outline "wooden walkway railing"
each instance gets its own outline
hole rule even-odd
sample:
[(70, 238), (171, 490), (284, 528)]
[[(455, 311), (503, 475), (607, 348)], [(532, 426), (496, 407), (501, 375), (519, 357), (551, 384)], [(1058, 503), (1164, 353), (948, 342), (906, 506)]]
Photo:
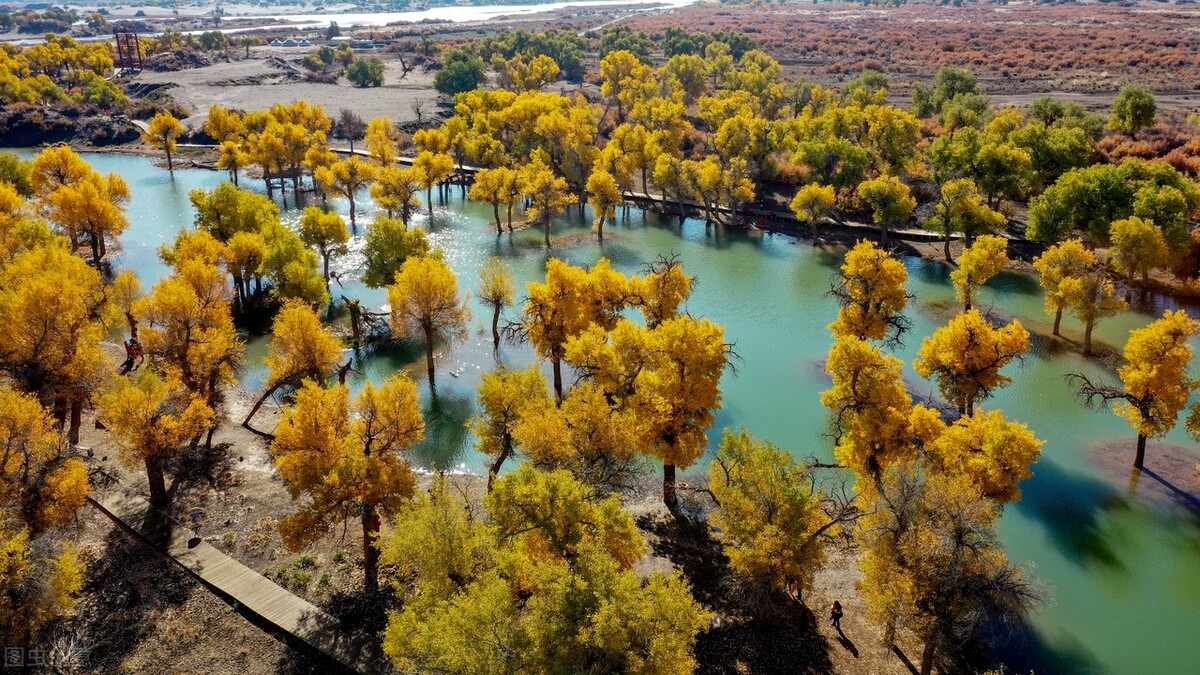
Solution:
[(191, 528), (177, 521), (107, 474), (92, 474), (98, 484), (88, 501), (102, 513), (187, 570), (202, 582), (279, 629), (316, 649), (352, 671), (366, 675), (387, 672), (385, 659), (372, 637), (362, 634), (348, 634), (336, 618), (282, 588), (194, 535)]

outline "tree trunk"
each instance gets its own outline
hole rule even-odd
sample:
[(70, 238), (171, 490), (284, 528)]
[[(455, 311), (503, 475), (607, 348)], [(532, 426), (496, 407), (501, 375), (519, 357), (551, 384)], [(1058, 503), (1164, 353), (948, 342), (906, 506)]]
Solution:
[(80, 429), (82, 424), (81, 422), (83, 402), (79, 399), (73, 399), (70, 404), (70, 418), (68, 430), (68, 439), (70, 446), (78, 445)]
[(364, 567), (364, 588), (369, 593), (375, 593), (378, 589), (378, 561), (379, 553), (374, 544), (378, 536), (379, 528), (374, 508), (369, 506), (364, 506), (362, 516)]
[(356, 221), (356, 205), (353, 193), (351, 192), (349, 196), (349, 211), (353, 234), (357, 234)]
[(138, 323), (133, 313), (126, 310), (125, 315), (129, 327), (130, 339), (136, 341), (138, 336)]
[(561, 369), (561, 360), (557, 358), (552, 359), (553, 381), (557, 402), (561, 403), (563, 397), (563, 393)]
[(602, 217), (597, 219), (597, 229), (598, 239), (602, 242), (604, 237), (603, 232), (604, 225), (606, 218)]
[(496, 224), (497, 230), (497, 237), (501, 236), (503, 232), (502, 222), (499, 210), (499, 203), (493, 203), (494, 212), (494, 216)]
[(94, 266), (98, 269), (100, 268), (101, 258), (99, 247), (99, 238), (93, 234), (90, 238), (91, 250), (92, 248), (93, 262)]
[(330, 276), (329, 269), (329, 257), (328, 253), (322, 252), (323, 274), (326, 290), (328, 295), (330, 289), (329, 280)]
[(1084, 345), (1083, 356), (1090, 356), (1092, 352), (1092, 343), (1091, 338), (1094, 325), (1094, 320), (1089, 320), (1086, 324), (1084, 338)]
[(551, 231), (551, 226), (550, 219), (546, 217), (543, 217), (544, 221), (544, 242), (547, 249), (551, 248), (551, 243), (550, 239)]
[(489, 493), (492, 491), (494, 481), (505, 460), (512, 454), (512, 438), (507, 432), (502, 437), (501, 451), (489, 469), (487, 489)]
[(343, 296), (345, 302), (350, 313), (352, 333), (353, 347), (356, 352), (359, 350), (361, 342), (361, 311), (357, 302), (352, 302)]
[(427, 367), (428, 380), (431, 390), (435, 388), (434, 344), (433, 343), (433, 332), (432, 327), (425, 327), (424, 330), (426, 347)]
[(144, 461), (149, 485), (150, 493), (149, 501), (154, 507), (162, 508), (167, 506), (167, 493), (165, 483), (164, 469), (160, 458), (155, 455), (153, 456), (147, 456)]
[(1052, 334), (1055, 336), (1060, 336), (1060, 326), (1064, 308), (1062, 303), (1059, 303), (1056, 310)]
[(271, 395), (278, 389), (279, 385), (277, 385), (267, 389), (256, 402), (242, 423), (242, 426), (248, 428), (251, 420), (260, 408)]
[(936, 652), (936, 645), (932, 639), (925, 644), (922, 652), (920, 668), (920, 675), (932, 675), (933, 660)]
[(170, 148), (166, 146), (165, 150), (168, 166), (169, 172), (173, 172), (173, 165), (171, 153)]
[(507, 206), (507, 228), (510, 235), (513, 231), (513, 223), (512, 219), (513, 203), (509, 203)]
[(676, 483), (676, 467), (674, 464), (664, 463), (663, 472), (663, 499), (664, 503), (673, 514), (677, 506)]
[(426, 199), (429, 217), (432, 222), (432, 209), (433, 205), (432, 198), (432, 184), (426, 191)]
[(954, 262), (953, 258), (951, 254), (950, 245), (951, 240), (950, 236), (950, 232), (947, 230), (945, 234), (944, 243), (944, 255), (947, 262), (952, 263)]
[(500, 334), (498, 330), (498, 323), (501, 312), (501, 304), (497, 302), (494, 306), (494, 309), (492, 325), (492, 329), (494, 344), (494, 349), (498, 349), (500, 344)]
[(1146, 435), (1139, 433), (1137, 440), (1136, 453), (1133, 465), (1137, 470), (1141, 471), (1143, 467), (1146, 443), (1147, 439)]

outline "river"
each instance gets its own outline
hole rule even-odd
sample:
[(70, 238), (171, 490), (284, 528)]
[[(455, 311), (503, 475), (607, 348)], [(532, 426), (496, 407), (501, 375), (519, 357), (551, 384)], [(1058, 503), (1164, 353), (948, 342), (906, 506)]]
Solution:
[[(1061, 375), (1074, 370), (1114, 378), (1104, 367), (1035, 335), (1033, 352), (1021, 366), (1009, 367), (1014, 383), (985, 404), (1029, 425), (1046, 443), (1034, 477), (1022, 483), (1024, 499), (1007, 507), (1001, 523), (1001, 537), (1013, 561), (1028, 562), (1054, 598), (1000, 651), (1012, 672), (1063, 673), (1180, 673), (1200, 660), (1200, 524), (1178, 510), (1146, 502), (1105, 477), (1092, 461), (1097, 445), (1117, 439), (1133, 452), (1133, 434), (1114, 414), (1085, 411), (1073, 397)], [(826, 291), (843, 252), (780, 235), (748, 235), (633, 210), (608, 227), (603, 245), (585, 236), (552, 252), (577, 264), (591, 264), (604, 255), (622, 272), (634, 273), (659, 254), (676, 255), (698, 280), (688, 311), (723, 323), (739, 357), (723, 382), (725, 402), (712, 438), (725, 426), (741, 426), (800, 455), (831, 456), (819, 394), (830, 385), (821, 365), (831, 342), (826, 326), (837, 312)], [(438, 396), (433, 400), (423, 379), (423, 349), (413, 344), (368, 357), (354, 383), (379, 379), (399, 368), (412, 368), (426, 404), (431, 438), (417, 451), (420, 464), (476, 471), (483, 466), (462, 424), (474, 412), (474, 391), (481, 373), (495, 366), (490, 337), (490, 313), (473, 300), (474, 320), (468, 341), (438, 355)], [(177, 170), (173, 177), (139, 156), (85, 154), (96, 169), (123, 175), (132, 187), (131, 222), (116, 263), (137, 270), (148, 287), (165, 271), (154, 250), (194, 219), (187, 191), (217, 186), (224, 174), (197, 170)], [(536, 231), (495, 238), (488, 206), (462, 201), (455, 186), (450, 205), (437, 207), (431, 225), (422, 211), (415, 220), (445, 252), (464, 289), (475, 289), (481, 263), (491, 254), (505, 257), (521, 280), (541, 279), (547, 257)], [(910, 366), (922, 339), (948, 318), (956, 306), (946, 267), (934, 261), (907, 257), (913, 329), (897, 355), (906, 362), (906, 377), (917, 396), (934, 390)], [(1003, 317), (1019, 317), (1033, 333), (1050, 333), (1037, 281), (1027, 274), (1005, 273), (984, 288), (976, 304)], [(1120, 347), (1130, 329), (1146, 324), (1172, 303), (1155, 298), (1097, 327), (1096, 340)], [(354, 281), (356, 254), (335, 267), (346, 278), (343, 292), (375, 306), (386, 297)], [(261, 384), (264, 338), (251, 339), (241, 381), (252, 392)], [(514, 366), (531, 362), (532, 352), (525, 346), (504, 346), (499, 359)], [(588, 227), (575, 210), (556, 224), (556, 234), (585, 233)], [(360, 223), (369, 221), (374, 208), (365, 194), (359, 200)], [(1078, 338), (1081, 326), (1067, 317), (1063, 332)], [(1166, 441), (1183, 447), (1191, 444), (1178, 429)], [(286, 211), (285, 220), (295, 223), (299, 213)], [(1153, 443), (1146, 466), (1156, 465)], [(345, 214), (346, 201), (333, 204)]]

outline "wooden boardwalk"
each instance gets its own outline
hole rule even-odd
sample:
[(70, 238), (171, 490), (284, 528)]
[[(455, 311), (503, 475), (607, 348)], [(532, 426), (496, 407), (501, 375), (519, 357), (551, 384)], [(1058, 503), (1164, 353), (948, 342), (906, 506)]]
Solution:
[(386, 660), (370, 636), (346, 633), (337, 619), (272, 582), (194, 535), (190, 528), (150, 505), (147, 501), (106, 474), (95, 477), (97, 484), (88, 502), (119, 525), (142, 539), (158, 552), (170, 558), (229, 601), (235, 602), (274, 626), (323, 653), (352, 671), (366, 675), (387, 672)]

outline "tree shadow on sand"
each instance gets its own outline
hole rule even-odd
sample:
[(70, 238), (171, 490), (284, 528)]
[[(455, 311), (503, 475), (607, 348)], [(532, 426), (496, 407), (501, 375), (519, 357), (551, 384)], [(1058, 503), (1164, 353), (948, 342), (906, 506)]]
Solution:
[(817, 629), (817, 619), (811, 611), (798, 605), (768, 619), (760, 618), (750, 612), (730, 593), (728, 559), (704, 523), (686, 518), (677, 519), (661, 514), (649, 514), (638, 518), (639, 528), (653, 535), (651, 545), (654, 553), (672, 561), (689, 581), (696, 599), (721, 614), (722, 618), (706, 631), (699, 635), (695, 649), (700, 673), (831, 673), (833, 668), (829, 653), (830, 645)]

